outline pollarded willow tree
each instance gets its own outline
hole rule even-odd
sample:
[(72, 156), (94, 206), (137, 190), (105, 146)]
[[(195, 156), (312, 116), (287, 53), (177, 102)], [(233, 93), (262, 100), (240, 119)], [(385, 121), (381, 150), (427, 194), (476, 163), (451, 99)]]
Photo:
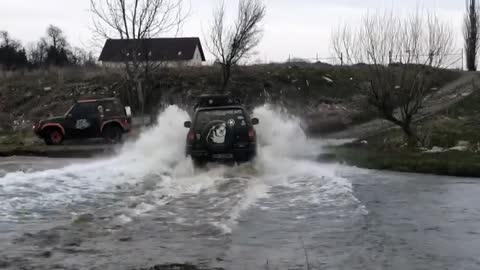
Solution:
[(368, 14), (362, 18), (361, 23), (355, 26), (345, 24), (333, 30), (331, 38), (333, 48), (336, 55), (349, 65), (360, 63), (366, 64), (368, 69), (366, 81), (359, 86), (365, 91), (368, 98), (368, 103), (378, 112), (380, 117), (389, 121), (400, 127), (404, 132), (410, 145), (415, 145), (419, 142), (413, 123), (414, 118), (420, 111), (431, 90), (433, 84), (431, 75), (444, 65), (448, 65), (447, 61), (448, 55), (452, 53), (454, 46), (454, 37), (452, 28), (447, 23), (443, 22), (434, 14), (423, 14), (417, 11), (414, 15), (407, 17), (400, 17), (391, 12)]
[(136, 91), (139, 105), (142, 115), (145, 108), (145, 92), (143, 87), (144, 83), (149, 77), (151, 72), (161, 66), (159, 62), (148, 61), (149, 52), (144, 52), (145, 47), (141, 40), (144, 39), (158, 37), (167, 33), (177, 35), (189, 13), (185, 9), (184, 0), (90, 0), (91, 7), (91, 11), (93, 15), (93, 29), (96, 39), (121, 39), (128, 40), (129, 45), (127, 51), (121, 53), (125, 54), (124, 60), (125, 72), (127, 76), (127, 81), (133, 84)]

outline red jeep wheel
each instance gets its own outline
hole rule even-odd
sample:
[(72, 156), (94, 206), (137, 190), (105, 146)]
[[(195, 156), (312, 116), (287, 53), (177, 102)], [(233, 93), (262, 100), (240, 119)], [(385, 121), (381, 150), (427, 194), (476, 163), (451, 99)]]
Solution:
[(106, 126), (103, 131), (102, 134), (107, 143), (114, 144), (120, 143), (122, 140), (122, 130), (118, 125), (112, 124), (110, 124)]
[(46, 132), (46, 134), (45, 141), (47, 145), (58, 145), (62, 144), (64, 137), (62, 133), (58, 130), (57, 130), (53, 129), (55, 130), (50, 130)]

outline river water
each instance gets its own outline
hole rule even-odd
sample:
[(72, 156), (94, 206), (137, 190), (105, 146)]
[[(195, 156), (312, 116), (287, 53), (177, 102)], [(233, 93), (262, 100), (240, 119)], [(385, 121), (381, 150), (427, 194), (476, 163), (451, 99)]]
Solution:
[(261, 123), (257, 129), (260, 147), (257, 161), (237, 167), (212, 166), (197, 172), (183, 154), (186, 129), (182, 125), (189, 115), (176, 107), (170, 107), (158, 117), (158, 125), (143, 133), (137, 141), (126, 144), (113, 157), (95, 160), (30, 158), (18, 157), (0, 159), (0, 269), (147, 269), (157, 265), (192, 264), (201, 269), (219, 268), (232, 269), (480, 269), (480, 181), (471, 179), (362, 170), (337, 164), (322, 164), (315, 160), (327, 142), (308, 139), (302, 131), (298, 120), (266, 106), (254, 110)]

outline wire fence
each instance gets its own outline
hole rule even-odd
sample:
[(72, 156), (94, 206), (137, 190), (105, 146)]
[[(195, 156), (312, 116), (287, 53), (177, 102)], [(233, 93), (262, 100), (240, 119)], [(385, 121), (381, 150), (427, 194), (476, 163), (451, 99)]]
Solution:
[[(347, 62), (342, 56), (338, 57), (320, 57), (318, 54), (314, 57), (298, 57), (293, 55), (289, 55), (288, 58), (287, 63), (316, 63), (323, 64), (347, 66), (355, 63)], [(456, 49), (457, 53), (447, 54), (438, 65), (441, 68), (455, 70), (464, 70), (465, 66), (465, 62), (464, 57), (463, 50), (457, 50)], [(429, 63), (430, 61), (434, 61), (435, 56), (429, 55), (420, 55), (415, 62), (420, 63)], [(402, 63), (403, 59), (408, 59), (408, 54), (404, 55), (398, 55), (394, 57), (390, 57), (389, 64), (398, 63)]]

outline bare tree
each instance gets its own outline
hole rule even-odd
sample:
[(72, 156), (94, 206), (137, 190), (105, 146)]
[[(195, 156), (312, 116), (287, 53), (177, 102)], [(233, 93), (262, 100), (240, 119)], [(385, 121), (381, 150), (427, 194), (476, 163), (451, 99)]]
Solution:
[(33, 43), (29, 43), (27, 46), (27, 55), (29, 62), (35, 66), (36, 67), (42, 66), (46, 61), (48, 49), (48, 45), (45, 39), (41, 38), (39, 42)]
[(3, 47), (10, 47), (16, 50), (18, 50), (22, 48), (20, 41), (16, 40), (17, 39), (12, 38), (8, 31), (0, 31), (0, 46)]
[(232, 67), (237, 64), (243, 59), (248, 56), (259, 43), (261, 39), (262, 31), (260, 24), (266, 14), (266, 6), (259, 0), (239, 0), (238, 12), (236, 20), (231, 28), (226, 25), (226, 15), (224, 2), (222, 1), (214, 12), (214, 20), (211, 26), (207, 46), (210, 52), (215, 56), (216, 60), (222, 67), (222, 74), (223, 84), (222, 91), (225, 91), (230, 80)]
[(69, 55), (71, 53), (67, 39), (63, 32), (58, 26), (51, 25), (47, 28), (45, 40), (48, 45), (46, 62), (50, 65), (61, 66), (72, 64), (69, 60)]
[(8, 31), (0, 31), (1, 45), (3, 47), (9, 47), (11, 43), (12, 40)]
[(21, 44), (20, 41), (13, 39), (7, 31), (0, 31), (0, 69), (13, 70), (19, 68), (26, 67), (28, 64), (28, 62), (25, 50)]
[(144, 111), (145, 99), (143, 84), (155, 66), (144, 57), (149, 52), (144, 52), (145, 48), (142, 39), (157, 37), (163, 34), (173, 32), (177, 35), (189, 13), (184, 11), (184, 0), (90, 0), (93, 17), (93, 30), (97, 39), (111, 39), (115, 38), (122, 39), (131, 40), (129, 48), (124, 52), (125, 56), (125, 69), (128, 81), (135, 85), (139, 106), (142, 115)]
[(465, 17), (464, 26), (464, 33), (465, 45), (466, 59), (467, 69), (470, 71), (477, 71), (477, 56), (480, 43), (480, 35), (479, 31), (480, 25), (480, 12), (478, 0), (467, 0), (466, 3), (467, 13)]
[(48, 45), (54, 48), (54, 49), (59, 50), (63, 49), (68, 46), (68, 44), (65, 36), (63, 32), (59, 27), (52, 25), (50, 25), (47, 29), (47, 34), (46, 41), (50, 44)]
[(445, 64), (446, 57), (453, 51), (453, 31), (449, 25), (440, 21), (436, 15), (432, 14), (425, 15), (418, 11), (412, 16), (405, 18), (399, 17), (390, 12), (365, 15), (358, 26), (354, 28), (348, 25), (338, 28), (332, 32), (332, 46), (338, 57), (343, 57), (348, 64), (363, 63), (368, 67), (366, 82), (362, 84), (362, 89), (366, 91), (369, 103), (376, 109), (381, 117), (401, 127), (408, 139), (409, 145), (417, 144), (417, 137), (413, 123), (414, 118), (420, 111), (432, 87), (431, 74)]
[(351, 61), (353, 58), (351, 50), (355, 48), (354, 44), (356, 36), (352, 33), (352, 29), (349, 25), (345, 24), (345, 25), (340, 26), (332, 31), (331, 38), (332, 46), (335, 54), (340, 61), (341, 65), (346, 64), (353, 64)]
[(77, 66), (81, 66), (85, 67), (90, 66), (94, 66), (95, 64), (95, 59), (92, 52), (90, 51), (87, 52), (86, 50), (78, 47), (74, 47), (71, 51), (70, 55), (69, 55), (71, 63)]

